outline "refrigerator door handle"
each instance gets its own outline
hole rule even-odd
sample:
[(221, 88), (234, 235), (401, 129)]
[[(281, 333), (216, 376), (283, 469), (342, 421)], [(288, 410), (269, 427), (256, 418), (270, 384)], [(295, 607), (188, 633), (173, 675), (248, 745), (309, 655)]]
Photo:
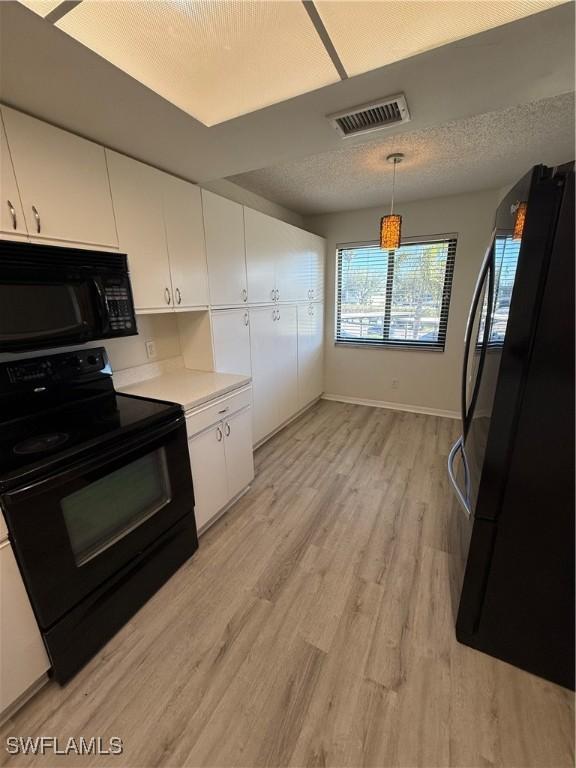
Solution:
[[(470, 492), (470, 479), (468, 466), (463, 446), (463, 437), (460, 437), (452, 447), (448, 457), (448, 473), (452, 484), (459, 502), (466, 516), (470, 519), (471, 513), (469, 500)], [(457, 482), (454, 472), (453, 463), (458, 452), (461, 452), (464, 468), (465, 475), (466, 497), (462, 492)]]
[(492, 258), (491, 258), (496, 236), (496, 229), (493, 229), (489, 245), (486, 251), (482, 264), (475, 288), (467, 322), (464, 343), (464, 353), (462, 371), (461, 394), (461, 412), (464, 436), (466, 433), (467, 403), (467, 386), (468, 364), (474, 322), (486, 275), (492, 264)]

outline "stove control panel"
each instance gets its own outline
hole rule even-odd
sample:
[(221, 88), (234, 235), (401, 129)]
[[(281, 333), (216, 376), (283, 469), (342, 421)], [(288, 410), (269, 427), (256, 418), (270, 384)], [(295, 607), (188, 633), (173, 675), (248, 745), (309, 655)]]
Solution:
[(111, 374), (111, 370), (104, 347), (92, 349), (40, 357), (23, 359), (9, 363), (5, 363), (0, 366), (0, 387), (4, 390), (20, 386), (27, 388), (35, 386), (42, 387), (76, 379), (83, 379), (93, 375)]

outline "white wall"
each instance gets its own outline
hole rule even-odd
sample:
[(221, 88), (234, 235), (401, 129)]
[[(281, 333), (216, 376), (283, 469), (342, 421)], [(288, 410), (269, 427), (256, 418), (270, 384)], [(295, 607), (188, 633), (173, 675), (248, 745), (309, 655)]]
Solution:
[[(457, 233), (458, 240), (445, 352), (398, 349), (346, 348), (334, 345), (334, 320), (336, 251), (338, 244), (377, 240), (380, 216), (387, 211), (386, 206), (305, 218), (305, 227), (327, 238), (326, 289), (325, 388), (326, 394), (393, 403), (408, 408), (458, 415), (463, 341), (468, 310), (478, 271), (487, 246), (500, 193), (496, 190), (401, 204), (398, 211), (403, 217), (403, 237)], [(397, 389), (392, 388), (392, 379), (399, 380)]]
[(201, 186), (206, 189), (222, 196), (298, 227), (303, 227), (303, 216), (265, 198), (242, 187), (237, 184), (226, 179), (220, 179), (208, 182), (202, 182)]

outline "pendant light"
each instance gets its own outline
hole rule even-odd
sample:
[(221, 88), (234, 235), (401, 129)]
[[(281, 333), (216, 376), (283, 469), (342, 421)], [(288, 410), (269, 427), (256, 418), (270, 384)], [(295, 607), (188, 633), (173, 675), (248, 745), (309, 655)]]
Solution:
[(393, 174), (391, 204), (390, 214), (382, 217), (380, 223), (380, 247), (384, 250), (395, 250), (400, 247), (401, 235), (401, 227), (402, 219), (401, 215), (394, 214), (394, 197), (395, 187), (396, 167), (404, 158), (403, 153), (394, 153), (387, 156), (386, 160), (393, 164)]
[(521, 240), (522, 238), (525, 223), (527, 208), (527, 202), (523, 201), (516, 204), (517, 205), (512, 207), (515, 208), (515, 218), (512, 239), (515, 240)]

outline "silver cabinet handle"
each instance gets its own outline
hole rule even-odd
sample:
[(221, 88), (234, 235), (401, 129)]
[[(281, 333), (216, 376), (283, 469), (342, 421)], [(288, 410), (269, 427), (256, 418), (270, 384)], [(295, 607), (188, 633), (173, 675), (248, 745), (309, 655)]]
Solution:
[(179, 288), (176, 288), (176, 294), (177, 304), (180, 305), (182, 301), (181, 293), (180, 292)]
[(244, 315), (244, 325), (247, 326), (249, 325), (249, 317), (248, 312), (245, 312)]
[(311, 289), (309, 289), (307, 294), (309, 299), (312, 298), (312, 293)]
[(311, 289), (310, 292), (310, 296), (313, 300), (314, 296), (314, 289)]
[(272, 302), (273, 301), (275, 301), (275, 289), (272, 289), (270, 294)]
[(165, 300), (168, 305), (170, 305), (171, 301), (171, 296), (170, 291), (166, 286), (165, 291)]
[(310, 305), (309, 308), (308, 314), (313, 317), (314, 313), (313, 305)]
[(247, 291), (244, 287), (241, 292), (242, 300), (243, 302), (247, 302)]
[(277, 315), (276, 319), (279, 321), (281, 317), (280, 310), (277, 310)]
[[(467, 517), (471, 517), (471, 512), (469, 500), (469, 474), (467, 462), (463, 446), (463, 439), (461, 436), (452, 447), (448, 457), (448, 472), (450, 480), (454, 488), (457, 497)], [(462, 457), (465, 473), (466, 493), (467, 499), (459, 487), (455, 476), (453, 466), (455, 458), (459, 451)]]
[(36, 221), (37, 234), (41, 232), (41, 221), (39, 213), (37, 209), (33, 204), (32, 207), (32, 211)]
[(10, 200), (7, 200), (7, 204), (11, 215), (13, 227), (14, 230), (18, 229), (17, 228), (17, 221), (16, 212)]
[(230, 423), (226, 422), (225, 427), (225, 436), (228, 437), (229, 437), (231, 433), (231, 429), (229, 424)]
[(275, 300), (278, 301), (279, 301), (279, 289), (276, 289), (275, 292)]
[(219, 426), (216, 431), (216, 437), (218, 442), (221, 442), (223, 438), (223, 434), (221, 429)]
[(277, 317), (276, 319), (276, 309), (274, 309), (272, 313), (272, 320), (275, 321), (276, 321)]

